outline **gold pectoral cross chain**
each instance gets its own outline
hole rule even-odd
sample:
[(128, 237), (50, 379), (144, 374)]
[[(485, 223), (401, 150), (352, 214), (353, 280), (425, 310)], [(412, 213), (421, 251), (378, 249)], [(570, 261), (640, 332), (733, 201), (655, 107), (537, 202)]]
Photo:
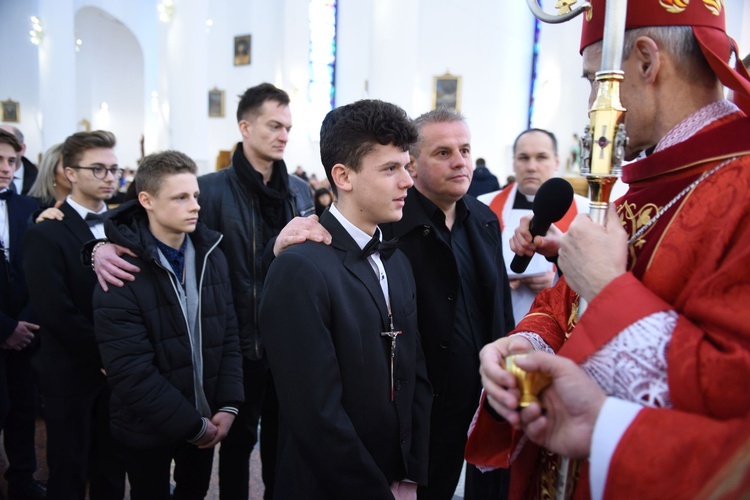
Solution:
[(396, 351), (396, 345), (397, 337), (403, 333), (402, 331), (396, 331), (394, 327), (392, 314), (389, 314), (390, 331), (380, 333), (381, 337), (388, 337), (391, 339), (390, 354), (390, 389), (391, 401), (394, 401), (395, 394), (394, 393), (394, 363)]

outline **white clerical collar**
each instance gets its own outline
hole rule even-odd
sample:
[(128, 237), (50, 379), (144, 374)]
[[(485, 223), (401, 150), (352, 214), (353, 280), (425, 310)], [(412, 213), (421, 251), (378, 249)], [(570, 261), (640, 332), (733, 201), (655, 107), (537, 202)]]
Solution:
[(524, 197), (529, 203), (533, 203), (535, 198), (535, 195), (526, 195), (519, 190), (518, 193), (520, 195)]
[(88, 213), (102, 214), (107, 211), (107, 205), (103, 203), (103, 209), (97, 212), (89, 209), (79, 204), (72, 199), (71, 195), (67, 195), (66, 202), (79, 214), (81, 218), (85, 220)]
[[(329, 206), (329, 211), (339, 222), (347, 232), (354, 240), (362, 250), (372, 238), (372, 237), (351, 223), (337, 208), (335, 203)], [(378, 229), (377, 233), (382, 241), (382, 234)]]

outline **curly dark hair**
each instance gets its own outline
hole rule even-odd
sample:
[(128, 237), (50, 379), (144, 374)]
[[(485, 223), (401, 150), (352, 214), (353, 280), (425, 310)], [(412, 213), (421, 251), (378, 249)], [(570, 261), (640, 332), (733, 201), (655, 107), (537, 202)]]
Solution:
[(333, 165), (342, 164), (357, 172), (361, 167), (361, 159), (377, 145), (393, 145), (406, 152), (418, 139), (417, 129), (409, 118), (404, 110), (393, 104), (378, 100), (362, 100), (337, 108), (328, 113), (322, 123), (320, 134), (320, 153), (322, 163), (334, 194), (338, 194), (331, 175)]

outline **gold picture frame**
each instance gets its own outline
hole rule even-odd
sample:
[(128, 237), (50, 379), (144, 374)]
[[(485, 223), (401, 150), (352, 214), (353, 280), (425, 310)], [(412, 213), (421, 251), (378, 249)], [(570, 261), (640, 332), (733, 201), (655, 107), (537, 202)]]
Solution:
[(250, 65), (251, 61), (251, 35), (234, 36), (234, 66), (239, 66)]
[(453, 75), (448, 72), (442, 75), (434, 77), (433, 90), (433, 109), (437, 109), (440, 107), (446, 107), (460, 112), (461, 98), (461, 90), (462, 80), (460, 76)]
[(18, 123), (20, 120), (20, 104), (18, 101), (14, 101), (9, 98), (8, 100), (0, 102), (2, 109), (2, 121), (5, 122)]
[(223, 118), (225, 115), (225, 92), (216, 88), (208, 91), (208, 116), (212, 118), (217, 117)]

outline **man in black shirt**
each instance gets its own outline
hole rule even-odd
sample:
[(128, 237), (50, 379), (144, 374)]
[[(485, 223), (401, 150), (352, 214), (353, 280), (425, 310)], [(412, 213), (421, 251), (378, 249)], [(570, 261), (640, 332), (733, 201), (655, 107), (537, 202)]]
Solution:
[[(409, 191), (401, 220), (383, 227), (384, 238), (398, 237), (401, 242), (400, 248), (409, 257), (417, 286), (418, 322), (427, 363), (428, 375), (434, 391), (431, 421), (428, 486), (419, 490), (419, 499), (452, 499), (461, 472), (467, 433), (481, 390), (478, 354), (483, 345), (505, 335), (514, 325), (508, 280), (503, 259), (498, 219), (487, 206), (466, 195), (472, 176), (470, 132), (462, 116), (452, 110), (440, 109), (423, 114), (415, 120), (420, 140), (412, 147), (410, 171), (416, 184)], [(467, 470), (465, 499), (500, 498), (505, 494), (504, 470), (482, 475), (471, 465)]]

